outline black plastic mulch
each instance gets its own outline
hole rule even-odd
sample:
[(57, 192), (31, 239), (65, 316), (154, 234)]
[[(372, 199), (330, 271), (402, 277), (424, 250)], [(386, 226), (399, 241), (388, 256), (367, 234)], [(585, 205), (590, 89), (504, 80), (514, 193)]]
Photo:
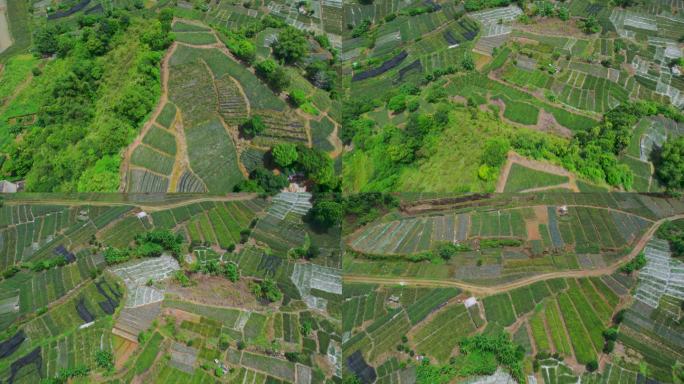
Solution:
[(451, 32), (452, 31), (445, 31), (443, 34), (444, 39), (446, 40), (449, 45), (452, 45), (459, 44), (459, 41), (455, 38)]
[(271, 275), (271, 276), (275, 275), (278, 269), (282, 263), (283, 259), (279, 257), (271, 255), (263, 254), (260, 261), (258, 266), (258, 270), (262, 271), (266, 271), (266, 275)]
[(461, 20), (457, 23), (466, 31), (462, 34), (465, 39), (469, 41), (472, 41), (477, 35), (479, 31), (479, 27), (468, 24), (465, 20)]
[(349, 369), (353, 372), (362, 383), (367, 384), (374, 383), (377, 377), (376, 371), (373, 367), (368, 365), (365, 361), (359, 349), (357, 351), (347, 358), (347, 365)]
[(387, 61), (383, 62), (381, 66), (373, 69), (356, 74), (352, 77), (352, 81), (359, 81), (378, 76), (388, 71), (393, 68), (398, 66), (408, 55), (407, 51), (403, 51)]
[(63, 256), (65, 260), (67, 263), (71, 263), (76, 261), (76, 259), (75, 255), (67, 250), (66, 249), (63, 245), (60, 245), (54, 249), (53, 252), (58, 255)]
[[(104, 312), (108, 314), (113, 314), (115, 310), (118, 305), (118, 301), (113, 298), (102, 288), (104, 282), (96, 282), (95, 285), (101, 295), (106, 298), (106, 300), (98, 303)], [(111, 289), (107, 284), (107, 286), (111, 291)], [(112, 291), (115, 292), (117, 291)]]
[(9, 356), (13, 354), (20, 346), (26, 338), (24, 333), (21, 329), (11, 337), (11, 338), (0, 343), (0, 358), (4, 358)]
[(85, 304), (85, 302), (83, 298), (82, 298), (77, 302), (76, 307), (76, 309), (78, 313), (81, 318), (85, 323), (89, 323), (95, 320), (95, 317), (90, 313)]
[(410, 72), (418, 72), (422, 71), (422, 65), (419, 59), (416, 59), (415, 61), (408, 65), (400, 69), (398, 73), (398, 81), (402, 81), (406, 75)]
[(103, 7), (101, 3), (99, 4), (98, 4), (85, 11), (86, 14), (100, 13), (103, 11)]
[(11, 374), (8, 380), (8, 384), (13, 384), (16, 374), (24, 367), (33, 364), (35, 364), (36, 369), (40, 372), (42, 365), (41, 347), (38, 347), (26, 355), (17, 360), (11, 364)]
[(91, 0), (81, 0), (81, 1), (68, 10), (60, 11), (48, 15), (48, 20), (52, 20), (61, 18), (69, 16), (74, 14), (85, 8), (89, 4)]

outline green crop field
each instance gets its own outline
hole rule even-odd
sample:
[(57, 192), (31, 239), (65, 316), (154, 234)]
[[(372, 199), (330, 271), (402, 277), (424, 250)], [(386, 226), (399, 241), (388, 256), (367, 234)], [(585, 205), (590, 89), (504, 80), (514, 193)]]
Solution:
[[(91, 200), (81, 195), (70, 204), (60, 204), (34, 194), (31, 201), (13, 200), (1, 206), (0, 236), (4, 250), (12, 239), (13, 258), (6, 258), (5, 276), (0, 283), (0, 323), (5, 333), (4, 340), (18, 340), (0, 360), (0, 377), (11, 380), (20, 365), (23, 380), (45, 379), (76, 372), (84, 382), (96, 382), (93, 376), (116, 372), (125, 383), (145, 377), (153, 382), (167, 382), (165, 370), (174, 369), (189, 380), (208, 380), (221, 368), (217, 361), (235, 366), (241, 373), (225, 371), (226, 377), (236, 377), (247, 372), (259, 372), (287, 383), (296, 383), (296, 371), (306, 370), (317, 383), (336, 377), (334, 357), (341, 355), (341, 276), (330, 247), (338, 242), (334, 231), (314, 233), (304, 225), (300, 243), (293, 242), (293, 247), (316, 247), (319, 266), (271, 254), (271, 250), (252, 238), (250, 231), (276, 203), (253, 195), (230, 194), (219, 197), (188, 195), (150, 200), (130, 195), (125, 204), (118, 196), (94, 195)], [(454, 297), (459, 290), (447, 289), (435, 296), (413, 293), (410, 312), (417, 323), (427, 316), (433, 307)], [(273, 340), (299, 356), (297, 363), (259, 349)], [(278, 297), (255, 292), (252, 286), (270, 281)], [(198, 244), (184, 237), (192, 225), (199, 231)], [(103, 354), (110, 354), (117, 366), (103, 367)], [(305, 204), (287, 217), (303, 216), (311, 205)], [(300, 196), (308, 204), (311, 194)], [(235, 362), (233, 353), (244, 354)]]
[(504, 191), (507, 192), (520, 192), (528, 189), (552, 186), (567, 183), (569, 179), (565, 176), (562, 176), (530, 169), (516, 163), (514, 163), (511, 168)]

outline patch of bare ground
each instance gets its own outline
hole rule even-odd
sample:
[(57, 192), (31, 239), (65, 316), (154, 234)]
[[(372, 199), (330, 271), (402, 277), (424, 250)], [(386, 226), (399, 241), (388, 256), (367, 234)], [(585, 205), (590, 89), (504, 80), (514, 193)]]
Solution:
[(534, 128), (540, 131), (545, 132), (552, 133), (563, 137), (570, 138), (574, 135), (571, 130), (559, 124), (551, 113), (546, 112), (544, 109), (540, 109), (539, 113), (538, 122)]
[(539, 224), (548, 224), (548, 214), (546, 206), (534, 206), (533, 210), (535, 214), (534, 218), (525, 219), (525, 223), (527, 234), (527, 240), (542, 240), (542, 238), (539, 229)]
[(539, 41), (523, 37), (513, 37), (512, 36), (511, 41), (521, 43), (519, 44), (528, 45), (538, 45), (539, 43)]
[(118, 335), (114, 335), (114, 337), (119, 339), (120, 345), (115, 349), (114, 354), (115, 370), (118, 371), (122, 369), (125, 364), (135, 352), (138, 344), (133, 342)]
[(531, 24), (524, 24), (517, 21), (514, 25), (514, 29), (520, 30), (526, 32), (548, 36), (549, 35), (564, 37), (586, 38), (586, 35), (577, 27), (576, 23), (569, 21), (565, 21), (555, 18), (542, 18), (540, 19), (535, 19)]
[(318, 367), (322, 368), (323, 371), (326, 377), (329, 377), (333, 375), (335, 371), (334, 368), (331, 363), (326, 356), (323, 356), (319, 354), (314, 354), (314, 358), (316, 361)]
[(182, 321), (186, 321), (194, 323), (199, 323), (201, 320), (201, 316), (194, 313), (188, 312), (180, 309), (170, 308), (165, 308), (163, 311), (163, 316), (169, 316), (173, 317), (177, 325), (181, 323)]
[(192, 278), (196, 285), (189, 287), (182, 287), (175, 282), (171, 282), (167, 289), (167, 293), (176, 296), (181, 300), (194, 302), (200, 304), (225, 307), (238, 307), (249, 310), (263, 310), (265, 306), (258, 302), (249, 289), (249, 279), (243, 278), (237, 282), (233, 283), (223, 277), (200, 274), (195, 274)]

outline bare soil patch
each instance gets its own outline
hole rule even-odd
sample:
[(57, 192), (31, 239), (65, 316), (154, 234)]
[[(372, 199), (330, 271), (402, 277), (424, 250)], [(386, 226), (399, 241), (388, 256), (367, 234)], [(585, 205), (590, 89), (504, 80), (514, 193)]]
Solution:
[(171, 282), (167, 289), (167, 293), (175, 295), (181, 299), (207, 305), (229, 307), (238, 307), (246, 309), (258, 310), (262, 310), (263, 306), (256, 299), (249, 289), (249, 280), (244, 278), (235, 283), (233, 283), (223, 277), (199, 274), (195, 274), (192, 279), (198, 284), (191, 287), (182, 287), (175, 282)]

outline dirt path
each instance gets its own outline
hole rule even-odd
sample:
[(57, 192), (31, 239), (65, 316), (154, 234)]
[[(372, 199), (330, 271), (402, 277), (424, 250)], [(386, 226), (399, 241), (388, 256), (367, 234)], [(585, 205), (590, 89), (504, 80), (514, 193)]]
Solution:
[(536, 282), (558, 278), (580, 278), (606, 275), (614, 273), (625, 262), (635, 257), (644, 247), (654, 234), (661, 224), (665, 222), (684, 218), (684, 214), (680, 214), (656, 221), (642, 236), (629, 253), (608, 266), (592, 270), (585, 270), (563, 271), (546, 273), (503, 284), (490, 286), (486, 286), (450, 280), (425, 279), (406, 277), (375, 277), (359, 275), (344, 275), (342, 279), (346, 282), (398, 285), (426, 286), (443, 287), (457, 287), (478, 296), (488, 296), (522, 287)]
[(188, 198), (187, 200), (165, 204), (149, 205), (144, 202), (126, 201), (110, 201), (78, 200), (54, 198), (44, 199), (37, 198), (33, 199), (31, 198), (18, 200), (4, 200), (5, 205), (50, 204), (54, 205), (75, 206), (82, 206), (85, 204), (92, 206), (134, 206), (149, 212), (153, 212), (180, 207), (202, 202), (223, 202), (252, 200), (258, 196), (256, 193), (236, 193), (222, 196), (200, 195), (196, 197)]
[(135, 139), (126, 149), (123, 154), (123, 158), (120, 169), (120, 183), (119, 192), (125, 192), (127, 188), (127, 176), (130, 165), (130, 160), (134, 150), (141, 144), (144, 137), (153, 126), (157, 118), (162, 111), (168, 100), (169, 62), (178, 45), (177, 43), (173, 43), (166, 53), (162, 61), (161, 66), (162, 86), (160, 98), (156, 108), (151, 114), (149, 119), (144, 125), (141, 131)]
[(576, 183), (576, 176), (572, 173), (559, 166), (526, 158), (519, 155), (513, 151), (509, 151), (507, 161), (502, 169), (496, 185), (496, 193), (503, 193), (513, 164), (517, 164), (534, 170), (553, 174), (568, 177), (569, 181), (563, 184), (551, 186), (529, 189), (526, 191), (540, 191), (545, 189), (562, 188), (567, 188), (574, 192), (579, 192), (579, 189)]

